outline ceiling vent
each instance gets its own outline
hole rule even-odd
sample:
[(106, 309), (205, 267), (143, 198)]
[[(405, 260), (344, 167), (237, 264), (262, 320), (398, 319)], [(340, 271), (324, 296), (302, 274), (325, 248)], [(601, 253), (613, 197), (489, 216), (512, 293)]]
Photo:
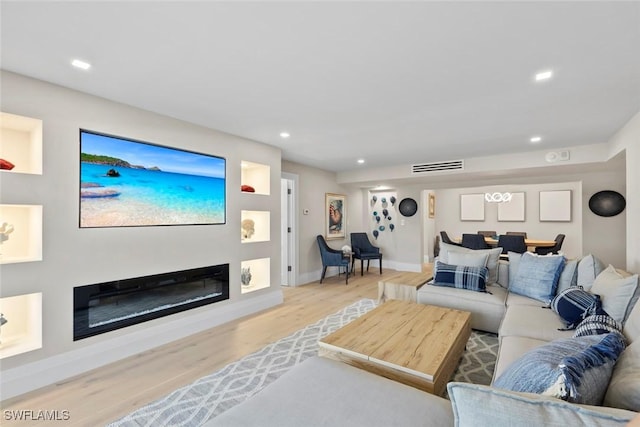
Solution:
[(437, 162), (418, 164), (412, 165), (412, 174), (419, 174), (436, 172), (456, 170), (464, 170), (464, 160), (456, 160), (452, 161)]

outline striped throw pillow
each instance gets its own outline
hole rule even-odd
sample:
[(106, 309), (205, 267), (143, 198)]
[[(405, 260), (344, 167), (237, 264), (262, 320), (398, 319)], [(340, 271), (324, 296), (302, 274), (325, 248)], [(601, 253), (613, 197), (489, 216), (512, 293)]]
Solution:
[(433, 285), (440, 286), (451, 287), (482, 292), (486, 292), (486, 283), (488, 272), (488, 267), (473, 267), (454, 265), (444, 263), (437, 261), (437, 268)]
[(565, 322), (567, 329), (575, 329), (586, 317), (597, 314), (606, 314), (602, 308), (600, 297), (584, 290), (580, 287), (571, 287), (557, 294), (551, 303), (551, 309), (559, 315)]

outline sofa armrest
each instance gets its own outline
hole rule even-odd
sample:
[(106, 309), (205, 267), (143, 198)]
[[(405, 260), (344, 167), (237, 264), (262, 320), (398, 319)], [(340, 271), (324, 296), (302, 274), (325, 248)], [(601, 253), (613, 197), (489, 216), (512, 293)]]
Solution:
[(344, 363), (319, 357), (312, 357), (299, 364), (257, 394), (206, 423), (205, 427), (220, 426), (273, 426), (284, 427), (315, 426), (416, 426), (420, 425), (453, 426), (453, 417), (450, 401), (348, 365)]

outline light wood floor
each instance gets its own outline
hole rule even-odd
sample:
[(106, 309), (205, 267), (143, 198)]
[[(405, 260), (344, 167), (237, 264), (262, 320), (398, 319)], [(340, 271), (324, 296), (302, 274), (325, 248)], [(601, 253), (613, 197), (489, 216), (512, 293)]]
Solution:
[[(70, 420), (43, 424), (43, 421), (21, 422), (7, 422), (1, 413), (0, 425), (38, 426), (56, 424), (68, 426), (102, 426), (123, 416), (142, 406), (159, 398), (180, 387), (221, 368), (227, 364), (255, 351), (362, 298), (377, 299), (377, 285), (379, 280), (398, 273), (394, 270), (383, 270), (382, 277), (375, 268), (361, 277), (358, 270), (345, 287), (344, 275), (327, 278), (322, 285), (317, 282), (294, 288), (283, 288), (284, 303), (271, 309), (248, 316), (97, 369), (73, 378), (3, 402), (2, 410), (67, 410), (70, 414)], [(430, 271), (430, 265), (424, 267)]]

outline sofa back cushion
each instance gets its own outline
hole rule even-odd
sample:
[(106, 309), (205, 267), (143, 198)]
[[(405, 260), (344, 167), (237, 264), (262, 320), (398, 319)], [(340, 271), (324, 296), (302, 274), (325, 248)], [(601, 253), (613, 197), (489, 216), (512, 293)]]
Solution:
[(441, 243), (440, 246), (439, 260), (447, 264), (452, 264), (449, 259), (449, 252), (469, 253), (482, 254), (487, 254), (488, 256), (486, 267), (487, 267), (489, 271), (488, 273), (487, 284), (492, 284), (497, 282), (498, 276), (498, 263), (502, 248), (487, 249), (479, 250), (474, 250), (455, 245), (445, 243)]
[(596, 277), (603, 271), (605, 267), (601, 260), (590, 254), (583, 257), (578, 264), (577, 285), (586, 290), (590, 290)]
[(624, 323), (623, 333), (629, 342), (632, 342), (636, 340), (640, 339), (640, 303), (636, 302), (632, 308), (628, 317)]
[(638, 285), (638, 275), (632, 275), (622, 270), (617, 270), (611, 265), (610, 265), (600, 273), (596, 278), (591, 289), (592, 293), (600, 295), (604, 310), (611, 316), (619, 322), (623, 322), (628, 311), (629, 304), (634, 296)]
[(542, 256), (532, 254), (527, 252), (520, 258), (515, 276), (510, 280), (509, 291), (521, 295), (549, 304), (556, 294), (559, 278), (564, 267), (565, 259), (562, 255)]
[(640, 412), (640, 340), (637, 340), (627, 347), (618, 360), (614, 369), (604, 400), (604, 405)]

